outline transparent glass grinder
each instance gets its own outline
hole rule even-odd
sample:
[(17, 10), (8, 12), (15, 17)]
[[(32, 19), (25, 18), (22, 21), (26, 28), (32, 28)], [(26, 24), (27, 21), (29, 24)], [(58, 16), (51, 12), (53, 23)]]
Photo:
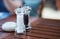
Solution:
[(32, 7), (26, 6), (25, 10), (26, 8), (25, 12), (24, 17), (24, 23), (26, 30), (26, 39), (30, 39), (31, 27), (29, 20), (30, 22), (30, 13), (32, 9), (30, 8)]
[[(31, 8), (29, 6), (25, 6), (21, 8), (18, 8), (15, 10), (15, 12), (17, 16), (17, 26), (15, 30), (15, 39), (29, 39), (30, 36), (29, 35), (30, 34), (31, 27), (29, 22), (29, 18), (30, 18), (30, 11), (31, 11)], [(20, 31), (20, 32), (19, 31)], [(19, 32), (19, 33), (18, 32)]]
[(25, 39), (26, 33), (26, 31), (23, 18), (24, 18), (23, 15), (24, 15), (23, 10), (23, 8), (17, 8), (16, 10), (15, 8), (15, 12), (17, 17), (16, 21), (17, 19), (17, 27), (15, 29), (15, 38), (13, 39)]

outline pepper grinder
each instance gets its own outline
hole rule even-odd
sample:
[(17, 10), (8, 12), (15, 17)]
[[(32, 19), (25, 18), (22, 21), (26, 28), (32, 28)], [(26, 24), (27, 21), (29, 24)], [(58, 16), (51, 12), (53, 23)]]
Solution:
[(30, 13), (32, 9), (30, 8), (32, 7), (26, 6), (26, 8), (24, 16), (24, 23), (26, 30), (26, 39), (30, 39), (30, 35), (31, 27), (29, 20), (30, 20)]
[[(31, 7), (27, 6), (21, 6), (23, 7), (18, 7), (20, 8), (15, 9), (15, 11), (17, 18), (17, 26), (15, 30), (15, 36), (20, 39), (22, 38), (23, 39), (25, 39), (25, 35), (29, 34), (26, 32), (29, 31), (31, 28), (29, 21), (31, 9)], [(18, 37), (20, 36), (20, 38)]]

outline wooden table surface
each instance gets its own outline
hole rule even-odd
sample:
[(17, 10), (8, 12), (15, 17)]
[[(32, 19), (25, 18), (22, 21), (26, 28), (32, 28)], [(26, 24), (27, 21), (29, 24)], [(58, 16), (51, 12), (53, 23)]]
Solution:
[[(31, 20), (30, 20), (32, 28), (30, 36), (30, 39), (60, 39), (60, 26), (56, 26), (48, 25), (44, 25), (40, 23), (40, 19), (39, 18), (31, 17)], [(1, 26), (3, 23), (10, 21), (16, 22), (16, 16), (11, 16), (11, 17), (1, 20), (0, 21), (0, 39), (14, 39), (14, 32), (6, 32), (2, 31)]]

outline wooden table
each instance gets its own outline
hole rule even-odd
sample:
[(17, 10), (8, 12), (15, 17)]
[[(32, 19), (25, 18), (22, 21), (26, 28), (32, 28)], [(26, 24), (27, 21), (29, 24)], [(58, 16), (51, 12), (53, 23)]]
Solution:
[[(30, 20), (32, 28), (30, 36), (30, 39), (60, 39), (60, 26), (47, 25), (46, 25), (41, 24), (40, 20), (41, 22), (40, 18), (37, 18), (31, 17), (31, 20)], [(0, 21), (0, 39), (15, 39), (13, 38), (14, 36), (14, 32), (3, 32), (1, 29), (1, 25), (6, 22), (10, 21), (14, 21), (15, 23), (16, 19), (16, 16), (11, 16), (11, 17), (1, 20)]]

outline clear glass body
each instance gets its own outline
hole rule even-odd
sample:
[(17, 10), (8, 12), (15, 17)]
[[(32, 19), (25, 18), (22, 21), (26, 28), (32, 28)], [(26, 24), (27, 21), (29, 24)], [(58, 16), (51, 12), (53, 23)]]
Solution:
[[(25, 7), (17, 8), (15, 11), (15, 12), (17, 15), (17, 26), (15, 30), (15, 39), (29, 39), (29, 35), (26, 35), (30, 33), (30, 26), (29, 22), (30, 14), (29, 14), (31, 10), (32, 9), (28, 6), (23, 6)], [(27, 31), (28, 31), (28, 32), (27, 33)]]

